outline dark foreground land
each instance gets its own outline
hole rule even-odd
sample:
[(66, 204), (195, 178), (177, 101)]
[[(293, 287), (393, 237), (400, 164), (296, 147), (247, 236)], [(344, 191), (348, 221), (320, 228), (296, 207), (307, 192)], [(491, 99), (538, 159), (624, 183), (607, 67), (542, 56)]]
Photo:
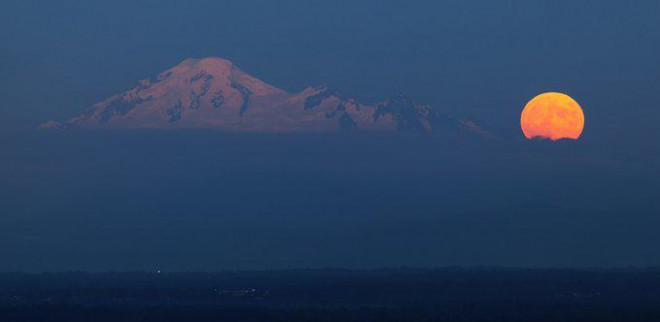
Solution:
[(329, 270), (193, 273), (115, 273), (93, 274), (75, 272), (51, 274), (0, 274), (0, 321), (307, 321), (660, 321), (660, 270), (524, 270), (502, 269), (438, 269), (434, 270), (394, 269), (365, 271)]

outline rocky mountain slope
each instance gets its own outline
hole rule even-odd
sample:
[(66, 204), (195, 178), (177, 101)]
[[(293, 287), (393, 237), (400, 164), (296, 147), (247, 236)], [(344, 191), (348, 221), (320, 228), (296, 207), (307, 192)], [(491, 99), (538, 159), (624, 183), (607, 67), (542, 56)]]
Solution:
[(247, 74), (231, 62), (220, 58), (187, 59), (187, 60), (151, 79), (141, 81), (134, 88), (96, 104), (79, 115), (61, 123), (53, 121), (43, 124), (43, 128), (69, 129), (74, 128), (127, 129), (197, 129), (204, 128), (228, 131), (261, 132), (305, 132), (368, 131), (468, 132), (487, 137), (492, 136), (474, 122), (444, 114), (425, 105), (416, 104), (401, 94), (374, 105), (363, 105), (350, 98), (344, 98), (326, 87), (309, 87), (298, 93), (291, 93), (275, 87)]

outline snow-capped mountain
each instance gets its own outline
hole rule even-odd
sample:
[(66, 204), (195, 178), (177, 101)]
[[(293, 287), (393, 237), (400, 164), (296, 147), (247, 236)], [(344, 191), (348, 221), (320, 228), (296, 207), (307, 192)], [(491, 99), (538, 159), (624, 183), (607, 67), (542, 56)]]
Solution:
[(352, 99), (344, 98), (326, 87), (307, 88), (299, 93), (291, 93), (265, 83), (249, 75), (227, 60), (219, 58), (188, 59), (151, 79), (141, 81), (134, 88), (96, 104), (79, 115), (62, 123), (51, 121), (41, 127), (62, 129), (79, 128), (133, 129), (143, 128), (152, 129), (195, 129), (206, 128), (227, 131), (280, 132), (325, 132), (359, 130), (392, 130), (430, 132), (449, 131), (463, 131), (485, 136), (491, 135), (473, 122), (446, 115), (428, 106), (415, 104), (403, 95), (396, 95), (376, 105), (363, 105)]

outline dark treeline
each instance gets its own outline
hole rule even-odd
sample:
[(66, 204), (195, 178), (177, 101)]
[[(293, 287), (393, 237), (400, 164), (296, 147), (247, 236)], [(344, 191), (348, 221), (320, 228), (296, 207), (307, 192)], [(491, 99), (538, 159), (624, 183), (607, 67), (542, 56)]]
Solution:
[(275, 322), (318, 321), (384, 322), (397, 321), (414, 321), (418, 322), (431, 321), (539, 321), (657, 321), (660, 314), (658, 308), (649, 308), (646, 312), (605, 310), (596, 308), (560, 310), (556, 308), (518, 307), (513, 311), (509, 308), (458, 307), (447, 310), (427, 310), (416, 308), (361, 308), (357, 309), (329, 308), (272, 309), (260, 307), (236, 307), (222, 308), (200, 307), (172, 307), (108, 308), (69, 306), (12, 307), (0, 309), (0, 315), (5, 322), (59, 321), (75, 322), (82, 321), (108, 322), (113, 321), (201, 321), (271, 321)]
[(196, 273), (115, 273), (93, 274), (79, 272), (32, 274), (0, 274), (0, 321), (7, 321), (306, 321), (660, 321), (660, 270), (554, 270), (490, 269), (438, 269), (434, 270), (394, 269), (365, 271), (333, 270), (328, 269), (248, 272)]

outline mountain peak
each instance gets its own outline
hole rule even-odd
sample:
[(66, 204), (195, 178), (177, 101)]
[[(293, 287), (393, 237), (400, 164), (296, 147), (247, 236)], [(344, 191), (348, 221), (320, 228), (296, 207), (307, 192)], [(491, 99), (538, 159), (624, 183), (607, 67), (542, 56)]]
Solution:
[(480, 128), (474, 123), (447, 116), (426, 106), (418, 105), (400, 93), (377, 105), (363, 105), (350, 98), (345, 98), (326, 86), (309, 87), (299, 93), (290, 93), (266, 83), (244, 72), (228, 59), (210, 57), (185, 60), (150, 79), (139, 81), (137, 85), (123, 93), (111, 97), (94, 105), (76, 117), (61, 123), (53, 121), (44, 124), (41, 128), (101, 128), (124, 129), (146, 128), (165, 129), (185, 129), (212, 128), (226, 131), (277, 132), (329, 132), (347, 130), (372, 130), (387, 131), (392, 130), (437, 132), (443, 128), (479, 133)]
[(229, 60), (223, 58), (213, 57), (207, 57), (205, 58), (190, 58), (186, 59), (176, 66), (178, 67), (191, 68), (196, 68), (214, 70), (220, 70), (231, 69), (235, 67), (234, 63)]

